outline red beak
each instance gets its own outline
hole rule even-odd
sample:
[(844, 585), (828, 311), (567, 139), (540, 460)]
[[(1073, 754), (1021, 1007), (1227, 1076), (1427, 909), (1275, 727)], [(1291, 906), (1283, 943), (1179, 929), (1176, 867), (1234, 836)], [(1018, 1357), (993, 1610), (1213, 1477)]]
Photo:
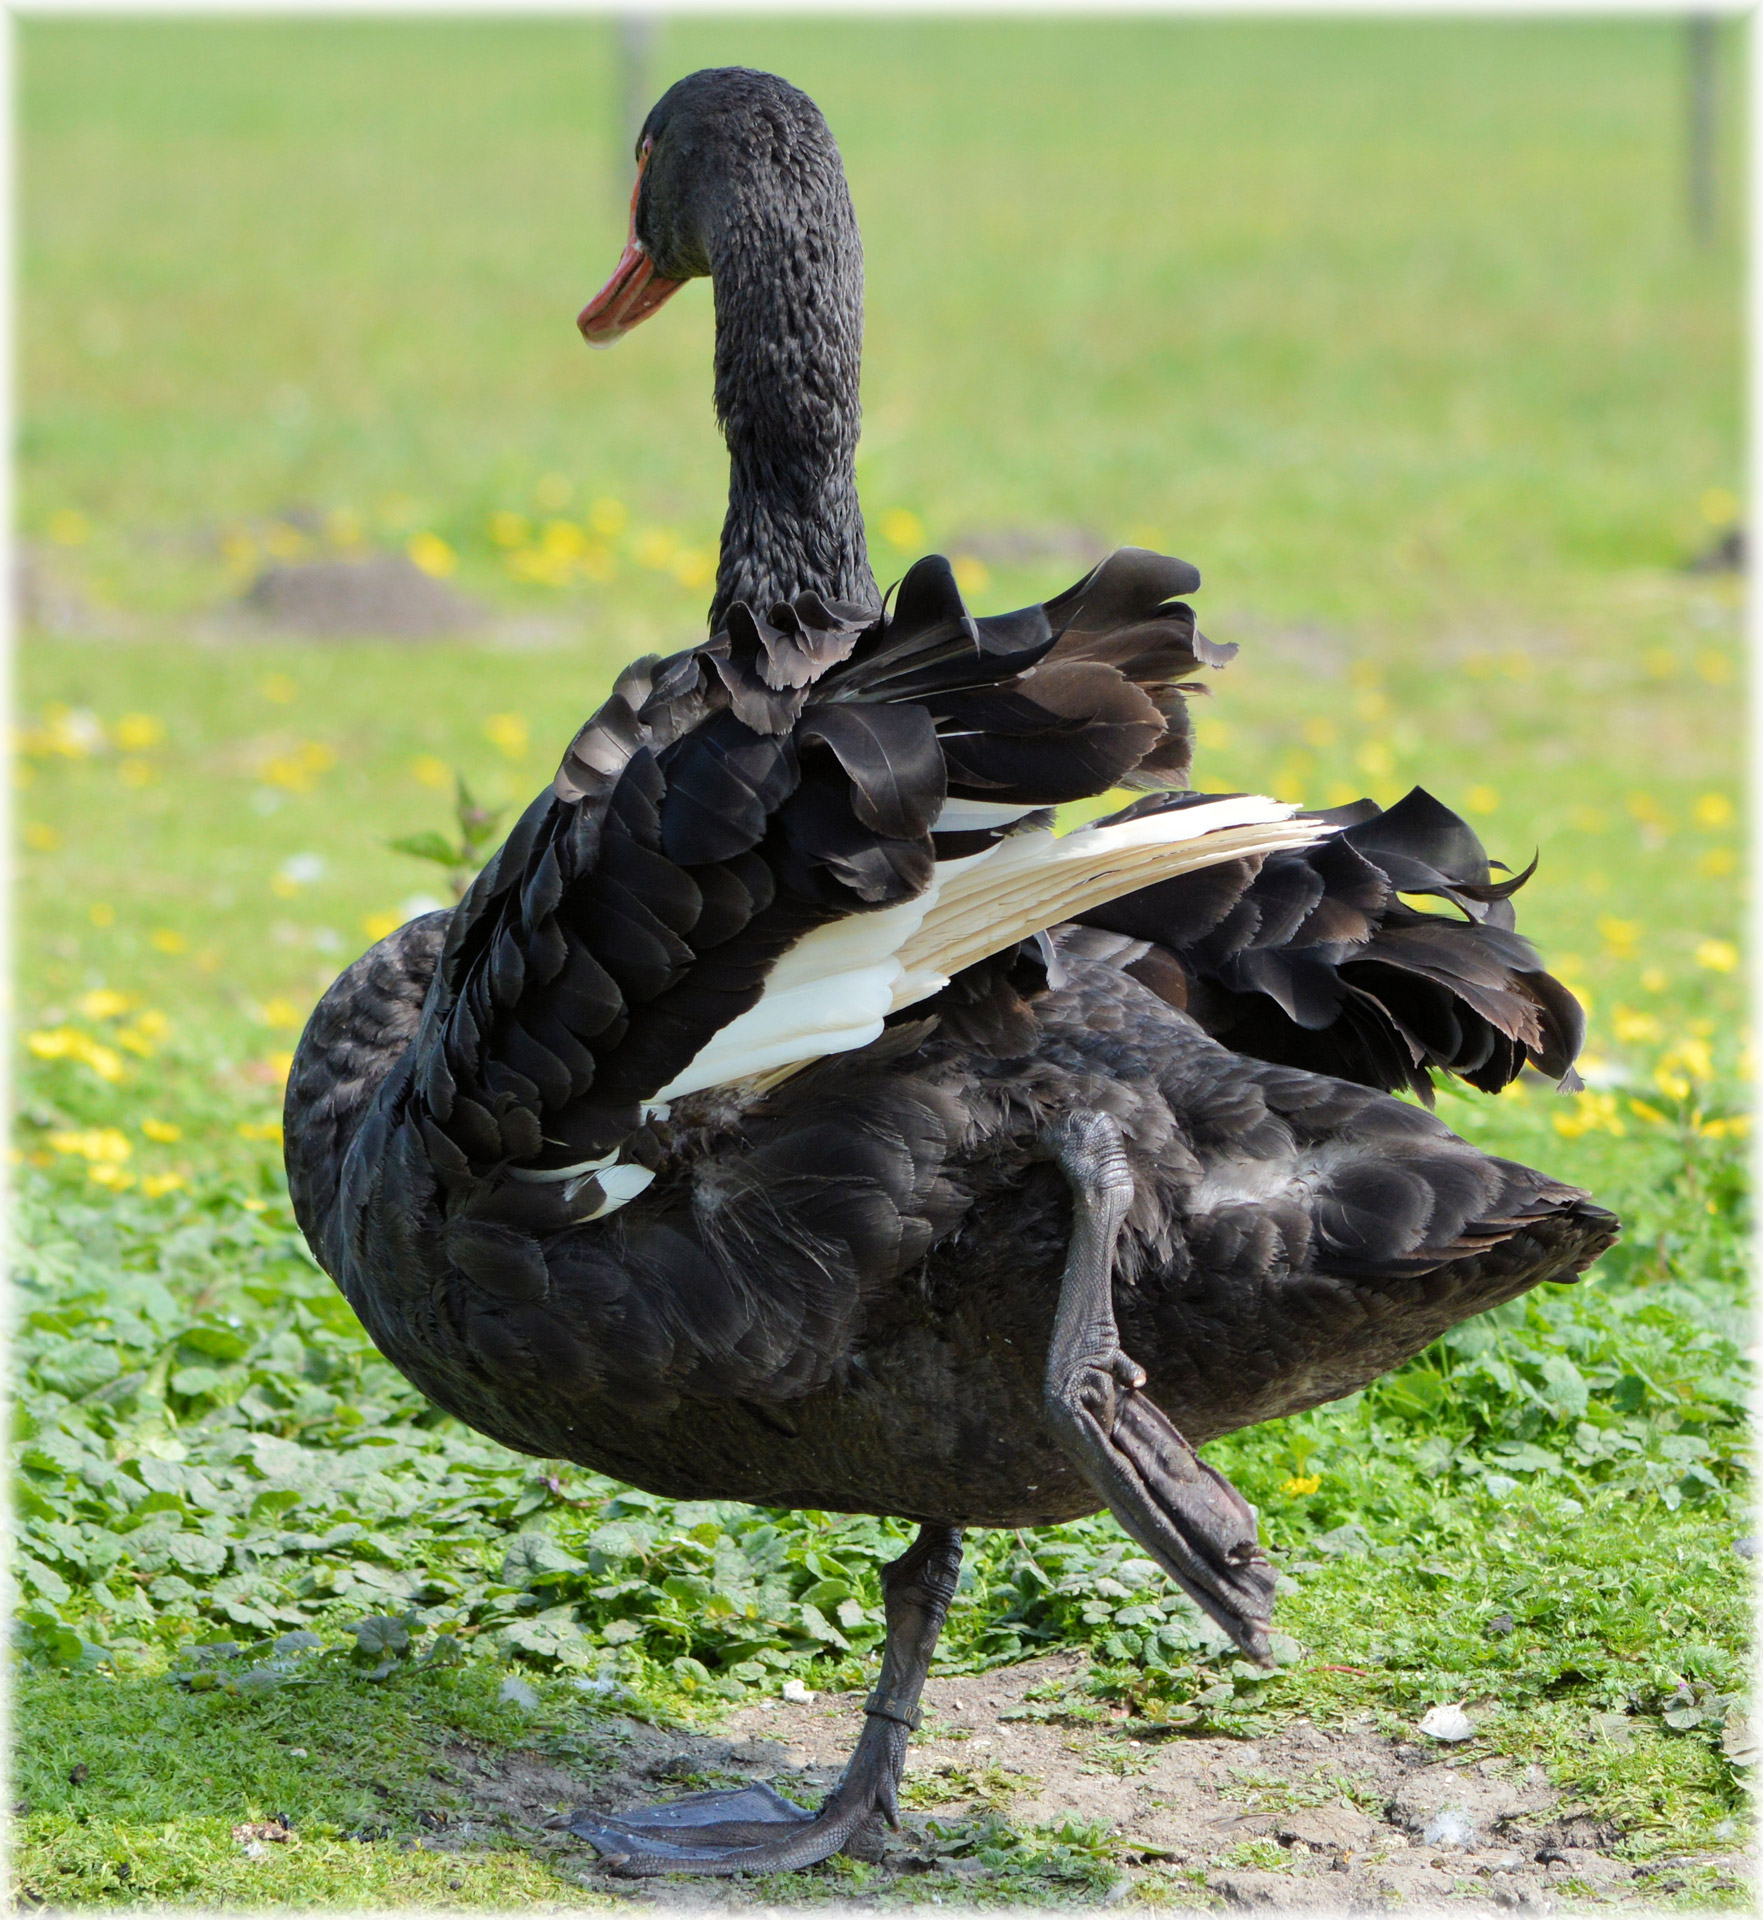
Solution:
[(597, 348), (611, 347), (626, 332), (659, 309), (684, 282), (656, 275), (654, 265), (636, 236), (635, 218), (643, 168), (640, 163), (632, 197), (627, 243), (612, 277), (580, 313), (576, 324), (589, 346)]

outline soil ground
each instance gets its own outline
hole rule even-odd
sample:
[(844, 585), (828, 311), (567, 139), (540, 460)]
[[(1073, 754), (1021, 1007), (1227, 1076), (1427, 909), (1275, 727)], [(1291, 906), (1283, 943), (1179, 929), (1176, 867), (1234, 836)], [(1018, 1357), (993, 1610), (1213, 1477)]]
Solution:
[[(1621, 1858), (1621, 1834), (1564, 1798), (1534, 1765), (1477, 1749), (1390, 1737), (1365, 1722), (1325, 1729), (1301, 1719), (1256, 1740), (1144, 1736), (1113, 1720), (1092, 1723), (1062, 1716), (1058, 1699), (1083, 1672), (1080, 1655), (1060, 1655), (977, 1676), (932, 1679), (908, 1760), (901, 1828), (849, 1898), (932, 1904), (996, 1902), (1010, 1886), (970, 1853), (972, 1824), (995, 1808), (1019, 1832), (1073, 1820), (1105, 1828), (1125, 1877), (1101, 1898), (1216, 1908), (1325, 1911), (1439, 1904), (1546, 1912), (1596, 1905), (1650, 1906), (1680, 1890), (1689, 1861)], [(853, 1693), (743, 1708), (714, 1736), (674, 1732), (616, 1716), (603, 1722), (604, 1755), (574, 1769), (536, 1755), (453, 1754), (469, 1808), (446, 1818), (432, 1845), (469, 1847), (513, 1826), (560, 1867), (579, 1854), (582, 1886), (664, 1906), (759, 1905), (778, 1899), (780, 1881), (622, 1880), (598, 1868), (591, 1847), (561, 1829), (573, 1809), (632, 1807), (718, 1786), (760, 1781), (809, 1806), (834, 1782), (859, 1730), (863, 1698)], [(1710, 1864), (1733, 1887), (1744, 1884), (1747, 1864), (1737, 1851)]]

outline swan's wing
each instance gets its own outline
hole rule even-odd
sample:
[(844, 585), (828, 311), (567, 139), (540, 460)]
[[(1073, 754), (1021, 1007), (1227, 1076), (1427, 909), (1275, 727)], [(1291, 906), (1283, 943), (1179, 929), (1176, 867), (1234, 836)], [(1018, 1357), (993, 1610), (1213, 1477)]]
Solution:
[(1197, 581), (1182, 563), (1126, 549), (1054, 603), (986, 621), (968, 615), (945, 560), (924, 560), (909, 573), (888, 616), (803, 598), (761, 620), (739, 605), (712, 641), (662, 662), (638, 663), (569, 747), (552, 788), (532, 805), (456, 911), (415, 1052), (413, 1094), (434, 1164), (445, 1180), (552, 1185), (560, 1220), (592, 1217), (642, 1188), (644, 1111), (662, 1102), (869, 1043), (890, 1013), (938, 990), (950, 973), (1111, 895), (1219, 861), (1306, 843), (1327, 830), (1278, 802), (1237, 796), (1055, 839), (1038, 816), (1049, 806), (1179, 771), (1187, 755), (1180, 689), (1216, 650), (1197, 638), (1190, 609), (1170, 596)]
[[(1215, 867), (1117, 896), (1074, 917), (1149, 945), (1117, 961), (1238, 1053), (1390, 1090), (1408, 1087), (1430, 1101), (1432, 1069), (1450, 1070), (1484, 1091), (1498, 1092), (1529, 1064), (1572, 1087), (1584, 1016), (1569, 990), (1547, 972), (1535, 948), (1517, 933), (1511, 897), (1535, 868), (1499, 881), (1474, 830), (1418, 787), (1386, 812), (1367, 800), (1322, 816), (1341, 831), (1311, 846)], [(1419, 895), (1446, 901), (1457, 913), (1419, 912), (1400, 897)], [(1138, 804), (1152, 810), (1168, 803), (1160, 796)]]

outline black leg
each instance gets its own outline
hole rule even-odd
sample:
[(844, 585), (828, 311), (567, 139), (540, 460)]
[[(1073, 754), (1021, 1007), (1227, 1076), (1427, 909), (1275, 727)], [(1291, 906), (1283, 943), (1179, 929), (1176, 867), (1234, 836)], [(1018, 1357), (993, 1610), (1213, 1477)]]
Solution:
[(1274, 1573), (1257, 1546), (1254, 1514), (1236, 1490), (1197, 1454), (1143, 1390), (1146, 1375), (1121, 1349), (1113, 1304), (1113, 1258), (1134, 1190), (1117, 1126), (1106, 1115), (1078, 1114), (1062, 1118), (1044, 1136), (1045, 1147), (1067, 1176), (1073, 1195), (1073, 1226), (1044, 1384), (1046, 1416), (1061, 1445), (1129, 1532), (1251, 1657), (1267, 1661)]
[(959, 1574), (962, 1536), (950, 1525), (924, 1524), (905, 1554), (882, 1569), (887, 1630), (880, 1680), (866, 1704), (865, 1730), (839, 1784), (815, 1815), (793, 1806), (766, 1786), (703, 1794), (623, 1816), (575, 1815), (569, 1830), (592, 1842), (613, 1872), (637, 1876), (680, 1872), (714, 1874), (790, 1871), (814, 1864), (842, 1850), (872, 1857), (879, 1849), (879, 1822), (897, 1826), (897, 1792), (910, 1731), (918, 1724), (920, 1695)]

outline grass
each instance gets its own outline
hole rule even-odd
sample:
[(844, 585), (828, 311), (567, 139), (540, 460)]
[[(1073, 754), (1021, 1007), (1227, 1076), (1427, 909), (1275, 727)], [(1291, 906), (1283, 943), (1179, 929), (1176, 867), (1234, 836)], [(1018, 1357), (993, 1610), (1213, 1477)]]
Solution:
[[(513, 1457), (437, 1417), (378, 1360), (291, 1230), (273, 1131), (287, 1049), (336, 968), (441, 879), (387, 842), (446, 824), (454, 768), (495, 805), (524, 801), (623, 659), (692, 635), (723, 482), (708, 404), (709, 299), (694, 288), (608, 359), (584, 356), (568, 322), (616, 256), (624, 192), (606, 22), (26, 22), (21, 39), (21, 522), (40, 574), (82, 617), (20, 647), (18, 1195), (28, 1223), (20, 1311), (19, 1887), (53, 1902), (579, 1903), (575, 1858), (510, 1827), (443, 1854), (424, 1845), (461, 1746), (594, 1762), (610, 1711), (705, 1719), (785, 1675), (855, 1685), (873, 1653), (884, 1523), (675, 1505)], [(943, 1658), (974, 1667), (1076, 1640), (1094, 1662), (1068, 1712), (1128, 1709), (1158, 1726), (1247, 1733), (1295, 1712), (1410, 1726), (1428, 1704), (1466, 1699), (1499, 1752), (1529, 1757), (1621, 1830), (1634, 1860), (1714, 1844), (1741, 1808), (1728, 1719), (1749, 1659), (1741, 1565), (1747, 1035), (1739, 984), (1739, 612), (1731, 582), (1681, 570), (1718, 533), (1739, 466), (1736, 252), (1694, 247), (1678, 204), (1676, 26), (1659, 22), (751, 22), (668, 21), (655, 78), (730, 59), (784, 70), (819, 98), (844, 145), (869, 253), (864, 487), (883, 575), (925, 544), (960, 554), (977, 603), (1001, 607), (1066, 583), (1072, 530), (1157, 541), (1204, 565), (1203, 623), (1244, 646), (1201, 721), (1205, 783), (1332, 800), (1426, 781), (1515, 865), (1542, 851), (1520, 918), (1591, 1005), (1591, 1094), (1440, 1102), (1470, 1138), (1588, 1185), (1628, 1223), (1594, 1279), (1477, 1322), (1355, 1400), (1217, 1446), (1297, 1584), (1281, 1601), (1288, 1662), (1264, 1679), (1236, 1663), (1106, 1522), (978, 1540)], [(408, 543), (502, 618), (491, 640), (423, 647), (243, 639), (214, 615), (265, 559)], [(1015, 1898), (1088, 1899), (1113, 1876), (1106, 1835), (1015, 1832), (1003, 1819), (950, 1841)], [(301, 1839), (248, 1859), (231, 1829), (281, 1810)], [(862, 1870), (837, 1868), (791, 1895), (857, 1890)]]

